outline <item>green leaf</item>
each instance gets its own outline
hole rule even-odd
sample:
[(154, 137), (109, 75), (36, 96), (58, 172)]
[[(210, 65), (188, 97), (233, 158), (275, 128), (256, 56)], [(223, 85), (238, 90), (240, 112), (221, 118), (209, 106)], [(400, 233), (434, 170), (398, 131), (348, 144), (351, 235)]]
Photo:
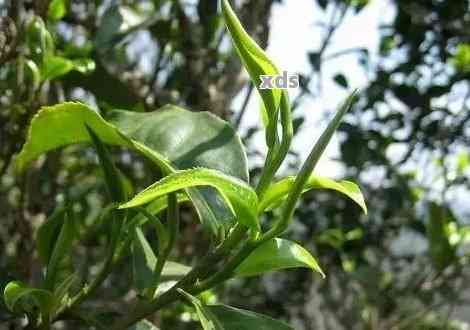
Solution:
[[(149, 204), (145, 209), (148, 213), (152, 215), (156, 215), (168, 208), (168, 198), (165, 196), (161, 196), (163, 197), (158, 198)], [(144, 214), (140, 213), (131, 219), (130, 224), (140, 226), (144, 225), (149, 219)], [(177, 194), (177, 200), (178, 204), (190, 201), (189, 197), (185, 194)]]
[(217, 318), (200, 300), (186, 292), (181, 289), (177, 289), (179, 293), (183, 295), (195, 308), (200, 322), (204, 330), (224, 330), (223, 326)]
[(104, 13), (97, 31), (96, 33), (95, 42), (98, 49), (105, 49), (120, 41), (131, 31), (143, 24), (146, 19), (131, 7), (122, 5), (112, 5)]
[(293, 328), (282, 322), (261, 314), (256, 313), (224, 305), (204, 305), (199, 299), (180, 289), (177, 291), (184, 296), (195, 308), (202, 326), (204, 330), (279, 330), (293, 330)]
[[(361, 207), (365, 214), (367, 214), (367, 207), (365, 203), (364, 198), (360, 189), (356, 184), (348, 181), (342, 181), (338, 182), (331, 179), (314, 175), (311, 175), (304, 186), (303, 192), (306, 192), (312, 189), (327, 189), (336, 191), (342, 193), (348, 197)], [(272, 185), (267, 191), (263, 199), (259, 205), (259, 211), (260, 213), (264, 211), (273, 209), (280, 205), (282, 201), (286, 198), (293, 186), (295, 181), (295, 177), (287, 177)]]
[(26, 28), (26, 43), (28, 47), (31, 54), (32, 59), (37, 63), (41, 63), (44, 57), (52, 55), (55, 49), (53, 39), (46, 27), (43, 20), (39, 16), (34, 16), (28, 24)]
[(337, 84), (346, 89), (349, 88), (349, 84), (347, 79), (345, 75), (343, 74), (336, 74), (333, 79)]
[(62, 225), (64, 221), (66, 209), (60, 208), (53, 213), (44, 224), (42, 224), (38, 230), (37, 234), (36, 245), (39, 257), (43, 265), (48, 266), (50, 258), (54, 249), (55, 244), (60, 233)]
[(426, 230), (429, 243), (430, 254), (434, 263), (439, 270), (443, 270), (453, 262), (456, 260), (456, 247), (451, 242), (451, 234), (450, 230), (453, 224), (458, 223), (451, 210), (446, 207), (440, 206), (434, 203), (430, 203), (428, 207), (428, 216)]
[(464, 73), (466, 73), (470, 71), (470, 44), (464, 43), (457, 45), (456, 51), (452, 59), (452, 61), (454, 65), (457, 69), (458, 70)]
[(157, 198), (182, 189), (201, 186), (211, 186), (217, 189), (231, 207), (241, 223), (252, 229), (259, 231), (260, 227), (256, 212), (258, 205), (257, 195), (251, 187), (243, 181), (233, 177), (228, 176), (219, 171), (201, 168), (196, 169), (180, 171), (173, 173), (152, 185), (137, 195), (130, 201), (120, 206), (121, 209), (130, 208), (149, 203)]
[(266, 54), (248, 34), (244, 29), (236, 15), (232, 9), (228, 0), (222, 0), (222, 11), (226, 24), (234, 45), (244, 66), (248, 72), (260, 95), (264, 103), (269, 120), (267, 132), (267, 140), (268, 146), (272, 146), (274, 142), (273, 138), (277, 127), (277, 113), (281, 100), (282, 90), (278, 89), (260, 89), (261, 80), (260, 76), (265, 75), (275, 76), (279, 74), (279, 70)]
[(58, 56), (51, 55), (45, 57), (42, 64), (40, 68), (41, 72), (41, 77), (42, 81), (48, 80), (52, 80), (56, 78), (60, 77), (68, 73), (74, 69), (73, 62), (65, 58)]
[(320, 273), (324, 278), (324, 274), (314, 257), (305, 249), (301, 246), (291, 241), (279, 238), (275, 238), (261, 245), (250, 254), (238, 267), (235, 271), (235, 276), (252, 276), (262, 274), (268, 272), (292, 268), (308, 268)]
[(67, 11), (67, 0), (52, 0), (49, 5), (48, 12), (48, 18), (53, 21), (57, 21), (61, 19), (66, 15)]
[(137, 227), (135, 228), (133, 244), (132, 245), (133, 267), (133, 273), (134, 283), (137, 289), (141, 292), (148, 288), (154, 287), (155, 283), (155, 269), (157, 262), (157, 258), (154, 253), (152, 248), (145, 237), (141, 229)]
[[(27, 140), (16, 160), (17, 171), (22, 172), (30, 162), (43, 153), (72, 144), (90, 142), (90, 137), (85, 128), (85, 123), (96, 133), (100, 140), (107, 144), (124, 146), (138, 151), (151, 160), (167, 173), (173, 172), (177, 169), (184, 169), (199, 166), (220, 170), (226, 174), (248, 181), (248, 175), (246, 155), (240, 140), (231, 126), (222, 120), (208, 113), (203, 112), (195, 113), (173, 106), (166, 106), (154, 112), (146, 113), (136, 113), (124, 111), (112, 111), (111, 123), (106, 121), (95, 111), (83, 104), (67, 102), (50, 107), (43, 107), (33, 119), (28, 132)], [(188, 192), (202, 222), (205, 227), (210, 229), (215, 233), (219, 233), (219, 227), (232, 223), (233, 215), (223, 202), (222, 198), (212, 188), (203, 189), (189, 189)], [(206, 134), (199, 134), (202, 130)]]
[(59, 56), (49, 55), (44, 58), (42, 65), (40, 69), (41, 73), (41, 81), (52, 80), (61, 77), (65, 75), (73, 70), (83, 73), (89, 73), (95, 69), (95, 64), (93, 60), (87, 59), (72, 60)]
[(146, 320), (141, 320), (143, 321), (140, 321), (134, 325), (128, 328), (128, 330), (159, 330), (159, 328), (158, 328), (150, 322)]
[(52, 296), (51, 292), (44, 290), (32, 288), (23, 283), (16, 281), (8, 283), (4, 290), (4, 298), (5, 304), (9, 310), (13, 312), (26, 313), (31, 312), (30, 305), (33, 304), (39, 308), (43, 314), (48, 315), (50, 308), (52, 300)]
[(86, 128), (89, 134), (98, 156), (100, 164), (102, 168), (106, 184), (110, 197), (113, 202), (121, 202), (127, 200), (129, 196), (126, 195), (125, 183), (123, 182), (123, 178), (121, 174), (112, 161), (111, 156), (107, 148), (90, 126), (86, 125)]
[(52, 290), (58, 285), (59, 281), (63, 278), (65, 273), (71, 268), (71, 252), (74, 239), (76, 235), (76, 230), (73, 216), (69, 213), (65, 215), (65, 216), (60, 228), (60, 232), (55, 241), (53, 250), (48, 263), (45, 283), (45, 287)]
[(224, 305), (210, 305), (205, 308), (213, 314), (223, 325), (223, 330), (294, 330), (294, 328), (280, 321), (261, 314)]

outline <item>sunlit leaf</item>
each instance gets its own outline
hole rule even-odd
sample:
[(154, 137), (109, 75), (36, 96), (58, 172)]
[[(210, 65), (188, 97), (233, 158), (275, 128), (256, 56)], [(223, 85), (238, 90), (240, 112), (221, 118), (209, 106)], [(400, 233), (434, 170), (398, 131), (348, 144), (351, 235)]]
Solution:
[[(85, 127), (86, 124), (94, 131), (101, 141), (107, 144), (123, 146), (136, 150), (151, 160), (167, 174), (179, 169), (191, 168), (199, 166), (215, 169), (248, 182), (247, 160), (240, 139), (229, 124), (208, 113), (203, 112), (195, 113), (170, 105), (149, 113), (136, 113), (124, 111), (116, 111), (112, 113), (111, 123), (106, 121), (95, 111), (83, 104), (67, 102), (50, 107), (43, 107), (33, 119), (28, 132), (27, 140), (16, 160), (16, 165), (19, 172), (23, 171), (29, 163), (40, 155), (56, 148), (83, 142), (90, 142), (90, 137)], [(233, 214), (225, 204), (221, 196), (212, 188), (198, 188), (187, 191), (204, 226), (217, 234), (221, 226), (228, 227), (233, 223)], [(199, 134), (202, 130), (206, 134)]]
[(235, 271), (235, 276), (252, 276), (274, 271), (292, 268), (308, 268), (319, 273), (324, 277), (324, 274), (314, 257), (305, 249), (296, 243), (284, 239), (276, 238), (264, 243), (249, 255), (238, 267)]
[[(314, 175), (311, 175), (306, 183), (303, 191), (306, 192), (312, 189), (327, 189), (336, 191), (341, 193), (348, 197), (361, 207), (363, 211), (367, 214), (367, 207), (365, 203), (364, 198), (360, 189), (356, 184), (348, 181), (342, 181), (338, 182), (334, 180), (327, 178)], [(272, 185), (267, 191), (259, 206), (260, 213), (265, 210), (270, 210), (280, 205), (281, 202), (286, 198), (294, 184), (295, 180), (295, 177), (287, 177)]]
[(256, 212), (258, 203), (256, 194), (252, 188), (244, 182), (236, 178), (228, 176), (219, 171), (200, 168), (190, 170), (178, 171), (165, 177), (140, 193), (127, 203), (123, 204), (120, 208), (130, 208), (146, 204), (164, 195), (186, 188), (202, 186), (210, 186), (216, 188), (231, 206), (239, 221), (252, 229), (259, 230), (259, 224)]
[(67, 11), (67, 6), (68, 0), (53, 0), (49, 2), (48, 14), (48, 18), (51, 20), (56, 21), (61, 19), (66, 15)]
[(52, 301), (52, 296), (51, 292), (44, 290), (32, 288), (25, 284), (17, 281), (12, 282), (8, 283), (4, 290), (4, 298), (5, 304), (10, 311), (15, 312), (22, 313), (26, 313), (30, 312), (30, 307), (31, 303), (38, 307), (41, 311), (43, 313), (47, 315), (50, 309)]
[(222, 11), (226, 24), (234, 45), (245, 68), (248, 72), (262, 99), (263, 100), (268, 119), (267, 140), (268, 145), (272, 145), (274, 132), (277, 126), (277, 113), (280, 103), (282, 94), (282, 90), (278, 89), (261, 89), (261, 75), (278, 76), (279, 70), (273, 62), (244, 29), (236, 15), (232, 9), (228, 0), (222, 0)]

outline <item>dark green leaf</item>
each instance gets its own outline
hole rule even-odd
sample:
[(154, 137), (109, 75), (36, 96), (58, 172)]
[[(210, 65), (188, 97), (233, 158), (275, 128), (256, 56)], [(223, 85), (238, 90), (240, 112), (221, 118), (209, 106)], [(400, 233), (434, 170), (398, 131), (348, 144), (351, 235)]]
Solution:
[(63, 208), (56, 210), (38, 230), (36, 244), (39, 257), (43, 265), (46, 266), (48, 265), (50, 258), (54, 249), (55, 244), (60, 233), (62, 225), (64, 222), (66, 210)]
[(336, 74), (333, 79), (337, 84), (346, 89), (349, 88), (349, 84), (347, 79), (345, 75), (343, 74)]
[(205, 305), (197, 298), (180, 289), (177, 289), (195, 308), (202, 326), (204, 330), (288, 330), (293, 330), (293, 328), (282, 322), (264, 315), (224, 305)]
[(280, 321), (264, 315), (224, 305), (210, 305), (205, 308), (210, 311), (220, 322), (223, 326), (223, 330), (294, 330), (294, 328)]
[(430, 203), (428, 207), (427, 235), (430, 246), (430, 254), (437, 268), (441, 270), (445, 268), (455, 260), (456, 256), (456, 247), (451, 242), (450, 228), (451, 224), (457, 223), (455, 218), (450, 209), (446, 207), (440, 206), (434, 203)]
[(202, 326), (204, 330), (224, 330), (223, 326), (220, 322), (204, 304), (200, 300), (193, 296), (178, 288), (178, 292), (184, 296), (195, 308)]
[(63, 275), (70, 270), (71, 264), (71, 251), (76, 233), (75, 222), (72, 214), (69, 211), (66, 215), (61, 225), (60, 232), (57, 238), (54, 242), (54, 247), (48, 263), (45, 283), (45, 287), (52, 290), (56, 287), (65, 276)]
[(111, 200), (114, 202), (122, 202), (128, 199), (129, 196), (126, 195), (125, 185), (121, 174), (112, 161), (111, 156), (107, 148), (104, 144), (95, 133), (90, 126), (86, 125), (86, 128), (89, 134), (98, 156), (101, 167), (102, 167), (105, 180)]
[(133, 266), (133, 271), (134, 283), (137, 289), (141, 292), (148, 288), (154, 287), (155, 283), (155, 269), (157, 262), (157, 258), (154, 253), (152, 248), (145, 237), (141, 229), (137, 227), (135, 230), (133, 242), (132, 246)]

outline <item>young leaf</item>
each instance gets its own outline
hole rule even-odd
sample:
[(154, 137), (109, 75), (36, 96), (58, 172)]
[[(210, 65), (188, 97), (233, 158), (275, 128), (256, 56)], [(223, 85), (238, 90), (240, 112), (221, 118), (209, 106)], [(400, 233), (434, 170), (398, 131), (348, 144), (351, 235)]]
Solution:
[(132, 246), (133, 266), (133, 270), (134, 282), (137, 289), (141, 292), (148, 288), (154, 287), (155, 283), (155, 269), (157, 262), (157, 258), (154, 253), (150, 245), (144, 235), (141, 229), (137, 227), (135, 229), (134, 238)]
[[(314, 175), (311, 175), (308, 179), (304, 187), (303, 192), (306, 192), (312, 189), (328, 189), (337, 191), (347, 196), (348, 197), (361, 207), (365, 214), (367, 214), (367, 207), (360, 189), (356, 184), (348, 181), (342, 181), (338, 182), (331, 179)], [(259, 205), (259, 211), (260, 213), (266, 210), (270, 210), (278, 206), (286, 198), (293, 186), (295, 181), (295, 177), (287, 177), (272, 185), (267, 191)]]
[(65, 217), (60, 229), (60, 232), (54, 244), (54, 247), (48, 263), (45, 283), (45, 287), (52, 290), (58, 285), (57, 281), (63, 276), (64, 272), (70, 268), (71, 264), (70, 256), (74, 239), (76, 235), (76, 230), (73, 216), (69, 212)]
[(15, 312), (24, 313), (28, 312), (27, 304), (21, 303), (27, 299), (33, 302), (41, 311), (45, 315), (49, 315), (50, 308), (52, 300), (52, 296), (51, 292), (44, 290), (32, 288), (23, 283), (16, 281), (8, 283), (4, 290), (4, 298), (5, 304), (10, 311)]
[(224, 305), (209, 305), (205, 308), (213, 314), (223, 325), (223, 330), (294, 330), (294, 328), (280, 321), (264, 315)]
[[(229, 124), (209, 113), (188, 111), (174, 106), (166, 106), (154, 112), (142, 113), (123, 111), (112, 111), (111, 116), (111, 123), (106, 121), (95, 111), (83, 104), (67, 102), (50, 107), (43, 107), (33, 119), (28, 132), (27, 140), (16, 160), (17, 171), (22, 172), (30, 162), (42, 154), (59, 147), (90, 141), (90, 137), (85, 127), (85, 123), (92, 129), (103, 143), (127, 147), (138, 151), (162, 169), (164, 173), (171, 173), (178, 169), (185, 169), (200, 166), (218, 170), (248, 182), (247, 158), (240, 139)], [(232, 223), (233, 215), (216, 191), (210, 188), (191, 189), (187, 191), (204, 226), (215, 234), (219, 234), (220, 228)], [(199, 134), (202, 130), (206, 134)]]
[(317, 142), (312, 149), (295, 180), (291, 190), (288, 195), (283, 209), (282, 216), (279, 220), (266, 235), (269, 237), (274, 237), (285, 231), (292, 220), (296, 205), (303, 191), (305, 186), (308, 181), (320, 158), (326, 148), (334, 133), (339, 126), (343, 117), (352, 106), (356, 98), (356, 92), (352, 92), (339, 108), (334, 117), (322, 134)]
[(195, 308), (202, 326), (204, 330), (224, 330), (224, 327), (212, 312), (208, 309), (206, 307), (200, 300), (186, 292), (181, 289), (177, 289), (179, 293), (183, 295)]
[(270, 147), (274, 142), (274, 136), (277, 125), (277, 114), (281, 99), (282, 94), (282, 90), (278, 89), (261, 89), (261, 76), (275, 76), (279, 74), (279, 70), (266, 54), (248, 34), (244, 29), (236, 15), (232, 9), (228, 0), (222, 0), (222, 11), (226, 24), (234, 45), (244, 66), (248, 72), (252, 80), (259, 92), (264, 104), (268, 117), (267, 143)]
[(210, 186), (216, 188), (231, 206), (239, 221), (246, 226), (259, 231), (259, 224), (256, 212), (258, 204), (257, 196), (251, 187), (244, 182), (236, 178), (228, 176), (218, 171), (214, 170), (199, 168), (181, 171), (173, 173), (152, 185), (137, 195), (130, 201), (120, 206), (121, 209), (129, 208), (139, 206), (150, 202), (161, 196), (187, 188), (201, 186)]
[(238, 267), (235, 271), (235, 276), (252, 276), (262, 274), (268, 272), (292, 268), (309, 268), (314, 271), (319, 272), (324, 278), (324, 274), (314, 257), (305, 249), (299, 245), (291, 241), (279, 238), (275, 238), (264, 243), (251, 253)]

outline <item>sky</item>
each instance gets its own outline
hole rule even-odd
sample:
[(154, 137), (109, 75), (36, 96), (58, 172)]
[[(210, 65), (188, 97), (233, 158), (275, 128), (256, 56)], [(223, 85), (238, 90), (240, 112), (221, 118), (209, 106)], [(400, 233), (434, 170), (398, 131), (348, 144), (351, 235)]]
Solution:
[[(289, 0), (274, 6), (271, 21), (271, 28), (270, 41), (267, 52), (281, 70), (286, 70), (290, 73), (302, 72), (307, 74), (311, 69), (307, 55), (309, 51), (317, 50), (322, 40), (322, 29), (318, 26), (318, 22), (326, 22), (329, 18), (329, 11), (325, 14), (316, 4), (313, 0)], [(329, 61), (323, 68), (322, 96), (314, 99), (308, 98), (304, 99), (297, 113), (304, 113), (306, 120), (300, 133), (296, 136), (293, 146), (305, 158), (327, 123), (325, 117), (331, 118), (335, 108), (353, 89), (364, 87), (367, 82), (367, 78), (357, 59), (357, 55), (351, 54)], [(372, 56), (372, 62), (377, 51), (379, 42), (379, 26), (394, 16), (387, 0), (370, 0), (370, 4), (357, 15), (350, 11), (341, 27), (337, 30), (332, 39), (326, 55), (342, 50), (352, 48), (367, 48)], [(325, 154), (320, 161), (316, 169), (317, 174), (335, 177), (341, 176), (341, 165), (332, 160), (338, 153), (338, 141), (336, 135), (331, 142)], [(242, 127), (250, 127), (259, 121), (259, 101), (256, 97), (252, 97), (246, 115), (243, 120)], [(343, 71), (347, 73), (350, 86), (349, 91), (338, 86), (331, 78), (336, 74)], [(264, 146), (263, 133), (256, 137), (256, 143)], [(299, 91), (289, 90), (292, 99)], [(238, 104), (243, 98), (243, 94), (239, 96)]]

